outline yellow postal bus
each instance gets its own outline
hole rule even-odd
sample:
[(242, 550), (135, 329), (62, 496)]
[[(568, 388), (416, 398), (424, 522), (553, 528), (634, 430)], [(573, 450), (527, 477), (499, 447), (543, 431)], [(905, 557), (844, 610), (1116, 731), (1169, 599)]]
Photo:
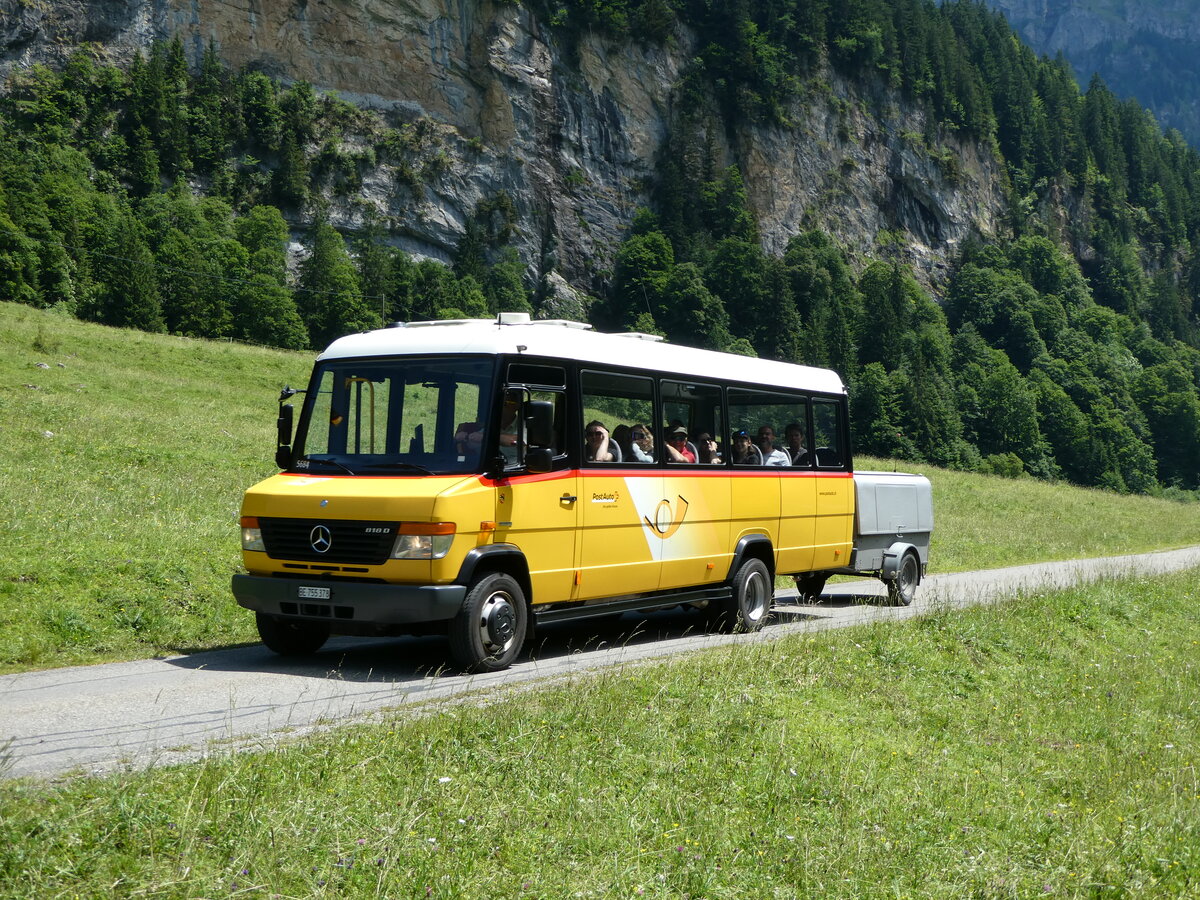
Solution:
[(443, 631), (455, 661), (470, 671), (508, 667), (538, 623), (687, 604), (701, 609), (716, 628), (750, 631), (760, 629), (771, 608), (775, 575), (797, 575), (802, 594), (818, 594), (828, 573), (851, 566), (855, 502), (844, 386), (835, 372), (672, 345), (643, 334), (600, 334), (577, 322), (529, 320), (525, 314), (502, 314), (495, 320), (405, 323), (339, 339), (318, 357), (292, 440), (292, 406), (281, 399), (277, 460), (283, 471), (246, 491), (241, 518), (245, 573), (232, 578), (238, 603), (256, 612), (260, 637), (276, 653), (315, 652), (330, 634), (381, 635)]

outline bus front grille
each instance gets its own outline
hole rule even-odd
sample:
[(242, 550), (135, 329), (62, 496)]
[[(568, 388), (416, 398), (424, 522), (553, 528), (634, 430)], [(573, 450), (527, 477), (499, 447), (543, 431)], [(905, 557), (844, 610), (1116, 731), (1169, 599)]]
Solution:
[(387, 561), (394, 545), (398, 526), (394, 523), (383, 523), (375, 521), (360, 521), (272, 518), (260, 517), (259, 521), (267, 554), (273, 559), (301, 560), (313, 562), (346, 563), (365, 565), (378, 565)]

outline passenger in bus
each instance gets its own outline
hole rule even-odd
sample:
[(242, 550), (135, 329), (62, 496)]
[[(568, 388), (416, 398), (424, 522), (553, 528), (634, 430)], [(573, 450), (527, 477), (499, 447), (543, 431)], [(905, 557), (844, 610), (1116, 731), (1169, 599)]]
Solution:
[(647, 425), (635, 425), (631, 430), (631, 459), (638, 462), (654, 462), (655, 458), (652, 430)]
[(752, 444), (749, 434), (744, 430), (740, 429), (732, 433), (732, 462), (736, 465), (762, 465), (762, 458), (758, 448)]
[(466, 422), (459, 425), (455, 434), (455, 441), (458, 455), (461, 461), (469, 456), (478, 456), (480, 452), (483, 432), (479, 422)]
[(783, 450), (774, 446), (775, 434), (772, 426), (764, 425), (759, 428), (756, 443), (763, 456), (763, 465), (770, 466), (790, 466), (792, 462), (789, 454)]
[(517, 420), (520, 407), (518, 401), (507, 397), (503, 403), (500, 432), (498, 440), (499, 448), (507, 466), (517, 463), (518, 447), (518, 432), (521, 428), (521, 424)]
[(696, 453), (688, 445), (688, 434), (687, 429), (681, 426), (676, 426), (668, 431), (667, 451), (671, 462), (677, 462), (696, 463)]
[(697, 438), (696, 442), (699, 462), (703, 464), (720, 464), (723, 462), (721, 454), (714, 439), (706, 432), (702, 432)]
[(605, 462), (612, 462), (616, 460), (616, 456), (610, 447), (610, 436), (605, 426), (598, 421), (591, 421), (585, 428), (585, 457), (588, 461)]
[(622, 423), (615, 426), (611, 435), (610, 445), (619, 448), (621, 460), (632, 460), (631, 441), (631, 428), (627, 425)]
[(793, 422), (786, 426), (785, 430), (786, 450), (792, 458), (792, 464), (798, 466), (810, 466), (810, 456), (804, 445), (802, 427), (799, 423)]

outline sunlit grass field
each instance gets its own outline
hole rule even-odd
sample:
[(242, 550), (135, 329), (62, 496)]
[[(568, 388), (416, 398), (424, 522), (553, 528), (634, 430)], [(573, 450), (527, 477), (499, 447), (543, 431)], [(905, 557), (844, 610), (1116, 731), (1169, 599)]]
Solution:
[(372, 724), (344, 727), (260, 754), (217, 755), (201, 763), (48, 785), (0, 781), (0, 897), (318, 898), (349, 897), (1031, 898), (1195, 897), (1200, 891), (1200, 788), (1195, 767), (1200, 739), (1200, 622), (1194, 572), (1156, 580), (1109, 581), (1083, 590), (1028, 596), (1004, 605), (724, 648), (510, 693), (494, 688), (474, 703), (399, 714)]
[[(0, 672), (142, 657), (256, 641), (253, 617), (233, 603), (228, 578), (240, 565), (236, 520), (242, 490), (273, 471), (274, 426), (279, 388), (305, 385), (314, 355), (104, 328), (14, 304), (0, 304), (0, 560)], [(1122, 553), (1200, 543), (1200, 506), (1141, 497), (1123, 497), (1056, 484), (965, 474), (900, 463), (901, 468), (925, 471), (933, 481), (936, 525), (930, 571), (952, 571), (1054, 559)], [(859, 468), (894, 468), (889, 461), (859, 460)]]

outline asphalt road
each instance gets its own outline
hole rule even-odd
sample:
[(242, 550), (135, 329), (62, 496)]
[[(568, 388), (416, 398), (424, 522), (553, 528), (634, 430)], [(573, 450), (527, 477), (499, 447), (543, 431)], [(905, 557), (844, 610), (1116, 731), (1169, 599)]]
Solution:
[(565, 624), (544, 629), (532, 651), (505, 673), (471, 677), (441, 670), (447, 646), (442, 638), (332, 639), (320, 653), (302, 662), (283, 660), (260, 646), (197, 653), (184, 656), (0, 676), (0, 747), (9, 742), (0, 763), (0, 777), (51, 777), (177, 762), (217, 753), (264, 748), (315, 729), (400, 708), (721, 645), (774, 640), (781, 636), (882, 620), (904, 619), (938, 608), (993, 602), (1047, 587), (1062, 587), (1106, 577), (1166, 573), (1200, 566), (1200, 547), (1150, 554), (928, 576), (911, 608), (883, 606), (884, 587), (878, 582), (862, 581), (830, 585), (819, 605), (795, 605), (794, 592), (778, 592), (775, 619), (757, 634), (731, 636), (700, 633), (696, 614), (679, 611), (593, 623)]

